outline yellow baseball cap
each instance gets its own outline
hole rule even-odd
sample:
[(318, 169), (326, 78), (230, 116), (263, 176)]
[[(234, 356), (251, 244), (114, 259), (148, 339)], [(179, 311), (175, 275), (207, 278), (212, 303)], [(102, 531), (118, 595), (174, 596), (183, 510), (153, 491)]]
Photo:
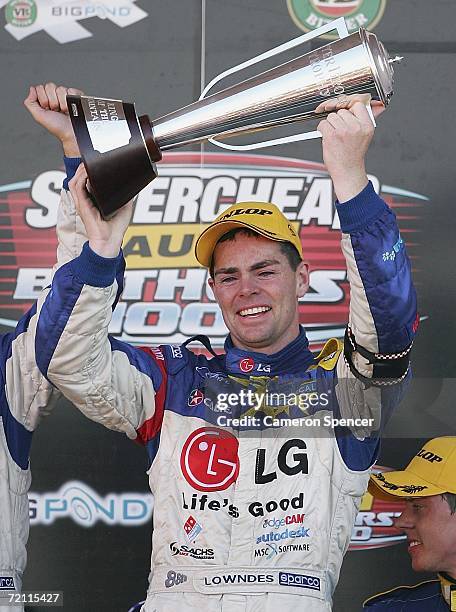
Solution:
[(241, 202), (233, 205), (218, 216), (200, 235), (195, 246), (195, 257), (204, 267), (210, 267), (212, 256), (216, 245), (220, 238), (232, 229), (242, 227), (246, 227), (271, 240), (289, 242), (295, 247), (302, 259), (302, 247), (300, 239), (290, 223), (277, 206), (271, 203), (259, 202)]
[(424, 497), (449, 493), (456, 493), (456, 437), (448, 436), (431, 439), (421, 449), (404, 470), (378, 473), (370, 476), (368, 490), (374, 497), (388, 501), (393, 498)]

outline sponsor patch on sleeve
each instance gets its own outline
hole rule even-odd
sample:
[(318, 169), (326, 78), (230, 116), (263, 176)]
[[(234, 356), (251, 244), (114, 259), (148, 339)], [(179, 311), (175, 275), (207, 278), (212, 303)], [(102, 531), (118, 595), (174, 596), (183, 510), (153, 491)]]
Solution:
[(289, 586), (306, 588), (320, 591), (321, 586), (320, 584), (320, 580), (318, 577), (301, 574), (297, 574), (286, 572), (279, 572), (279, 584), (285, 586)]

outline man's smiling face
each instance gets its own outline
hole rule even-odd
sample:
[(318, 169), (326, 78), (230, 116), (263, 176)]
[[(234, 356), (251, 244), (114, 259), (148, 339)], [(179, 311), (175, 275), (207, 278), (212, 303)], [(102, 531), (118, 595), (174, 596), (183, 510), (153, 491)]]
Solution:
[(235, 234), (233, 239), (220, 242), (216, 247), (214, 253), (214, 277), (208, 281), (219, 305), (235, 346), (243, 349), (272, 354), (282, 349), (299, 335), (298, 298), (303, 296), (308, 288), (308, 269), (306, 264), (302, 262), (293, 270), (286, 255), (281, 251), (281, 243), (257, 235), (253, 236), (241, 231)]
[(412, 562), (412, 566), (415, 571), (446, 572), (455, 577), (456, 573), (456, 515), (451, 513), (448, 503), (440, 494), (435, 496), (410, 498), (406, 502), (406, 507), (402, 514), (395, 521), (395, 526), (406, 533), (408, 541), (408, 550)]

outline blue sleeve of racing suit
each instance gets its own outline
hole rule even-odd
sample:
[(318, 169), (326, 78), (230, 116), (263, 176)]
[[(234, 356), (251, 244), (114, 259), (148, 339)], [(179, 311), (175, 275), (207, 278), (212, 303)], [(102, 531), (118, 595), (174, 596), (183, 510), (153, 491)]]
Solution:
[(164, 369), (154, 355), (109, 336), (108, 331), (112, 306), (118, 298), (122, 289), (124, 266), (124, 260), (121, 253), (115, 258), (104, 258), (94, 253), (86, 242), (79, 257), (62, 266), (55, 274), (51, 289), (42, 307), (37, 328), (37, 364), (44, 375), (64, 393), (66, 397), (88, 417), (109, 428), (126, 433), (129, 437), (145, 444), (156, 434), (160, 424), (161, 412), (166, 383)]
[[(7, 363), (12, 357), (12, 353), (13, 343), (23, 334), (28, 332), (30, 320), (36, 312), (36, 304), (18, 321), (15, 331), (0, 336), (0, 416), (6, 443), (9, 453), (14, 462), (23, 470), (27, 469), (29, 461), (30, 448), (32, 437), (32, 432), (25, 427), (22, 411), (15, 413), (14, 407), (10, 406), (7, 396), (7, 392), (14, 394), (14, 389), (12, 387), (14, 383), (11, 379), (8, 385), (7, 367)], [(15, 383), (20, 385), (21, 381), (16, 380)], [(26, 392), (21, 389), (18, 394)]]
[[(401, 238), (394, 213), (376, 193), (370, 181), (365, 189), (354, 198), (344, 203), (336, 203), (340, 221), (352, 293), (352, 299), (362, 303), (360, 319), (370, 321), (365, 327), (372, 327), (371, 334), (366, 336), (371, 346), (365, 346), (362, 325), (354, 331), (357, 342), (372, 352), (387, 354), (400, 352), (407, 348), (413, 340), (418, 325), (416, 295), (412, 282), (410, 262), (406, 252), (405, 244)], [(343, 428), (336, 428), (336, 434), (340, 451), (346, 465), (353, 470), (364, 470), (374, 463), (378, 455), (380, 430), (361, 442)], [(381, 389), (381, 421), (383, 427), (403, 396), (409, 381), (408, 377), (402, 383)]]

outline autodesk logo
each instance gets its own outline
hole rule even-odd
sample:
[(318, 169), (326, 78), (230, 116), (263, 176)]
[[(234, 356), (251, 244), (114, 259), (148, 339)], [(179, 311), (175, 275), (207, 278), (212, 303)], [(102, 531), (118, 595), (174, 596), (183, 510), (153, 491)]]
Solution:
[(0, 8), (5, 7), (6, 30), (19, 41), (39, 31), (43, 30), (58, 42), (62, 44), (84, 39), (92, 36), (91, 32), (78, 22), (95, 16), (101, 19), (108, 19), (119, 27), (126, 27), (146, 17), (148, 13), (134, 4), (135, 0), (111, 0), (107, 1), (79, 0), (69, 2), (50, 0), (41, 0), (37, 3), (33, 0), (0, 0)]

